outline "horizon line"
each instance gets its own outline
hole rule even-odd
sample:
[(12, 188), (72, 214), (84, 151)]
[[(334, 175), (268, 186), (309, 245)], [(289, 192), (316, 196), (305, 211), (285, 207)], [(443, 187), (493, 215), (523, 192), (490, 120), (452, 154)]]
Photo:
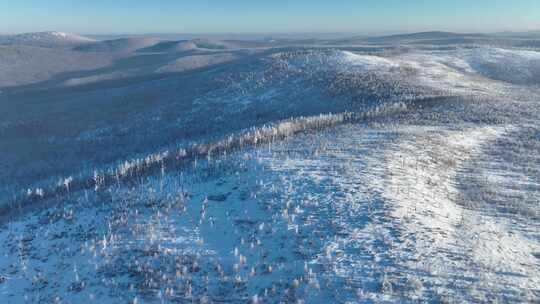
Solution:
[(439, 32), (461, 34), (487, 34), (510, 33), (531, 33), (540, 32), (540, 29), (524, 29), (483, 31), (471, 30), (469, 31), (436, 29), (424, 30), (396, 30), (364, 31), (355, 30), (331, 31), (271, 31), (249, 32), (236, 32), (232, 31), (216, 32), (175, 32), (165, 31), (129, 32), (82, 32), (74, 31), (52, 30), (25, 31), (15, 32), (0, 32), (0, 35), (15, 35), (35, 33), (58, 32), (69, 33), (86, 36), (118, 36), (122, 35), (137, 36), (160, 35), (231, 35), (246, 36), (250, 35), (254, 36), (269, 35), (390, 35), (409, 34), (435, 32)]

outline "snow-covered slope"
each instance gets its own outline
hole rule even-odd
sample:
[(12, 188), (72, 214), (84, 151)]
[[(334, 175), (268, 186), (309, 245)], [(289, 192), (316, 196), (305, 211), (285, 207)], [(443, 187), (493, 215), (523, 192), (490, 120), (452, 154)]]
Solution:
[(238, 58), (235, 54), (228, 53), (224, 54), (220, 54), (198, 55), (189, 56), (180, 58), (173, 61), (163, 66), (156, 70), (156, 73), (164, 73), (181, 72), (214, 65), (229, 62), (234, 60)]
[(161, 42), (155, 45), (151, 46), (147, 48), (140, 49), (139, 52), (181, 52), (192, 51), (198, 49), (197, 45), (194, 41), (184, 40), (182, 41), (169, 41)]
[(517, 50), (508, 50), (495, 48), (473, 50), (466, 58), (467, 62), (475, 72), (490, 78), (518, 84), (540, 84), (540, 52), (535, 51)]
[(69, 72), (94, 70), (108, 66), (113, 63), (113, 57), (109, 55), (86, 54), (64, 49), (39, 47), (23, 45), (0, 45), (0, 89), (8, 87), (13, 87), (47, 81), (63, 73)]
[[(176, 43), (151, 44), (149, 48), (131, 47), (110, 66), (59, 78), (41, 86), (9, 89), (0, 95), (0, 201), (3, 220), (0, 233), (0, 301), (6, 302), (49, 302), (152, 303), (197, 302), (266, 303), (477, 302), (537, 302), (540, 298), (540, 253), (538, 193), (540, 92), (536, 84), (536, 53), (531, 50), (491, 48), (351, 48), (341, 49), (294, 47), (236, 51), (217, 48), (176, 51)], [(122, 46), (103, 49), (102, 55), (118, 53)], [(99, 49), (69, 52), (94, 56)]]

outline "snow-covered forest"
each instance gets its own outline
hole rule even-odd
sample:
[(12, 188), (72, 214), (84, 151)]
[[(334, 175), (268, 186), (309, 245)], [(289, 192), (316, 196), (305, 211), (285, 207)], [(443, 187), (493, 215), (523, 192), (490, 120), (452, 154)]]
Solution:
[(98, 40), (59, 31), (0, 36), (0, 303), (466, 303), (535, 303), (540, 301), (540, 35), (467, 35), (439, 32), (349, 39), (171, 40), (143, 37)]

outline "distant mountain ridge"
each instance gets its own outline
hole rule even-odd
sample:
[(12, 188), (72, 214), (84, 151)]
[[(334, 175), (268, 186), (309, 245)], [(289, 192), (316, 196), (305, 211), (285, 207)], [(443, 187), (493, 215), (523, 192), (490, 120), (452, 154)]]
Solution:
[(470, 33), (459, 33), (439, 31), (429, 31), (427, 32), (421, 32), (405, 34), (400, 34), (384, 36), (372, 37), (366, 38), (365, 41), (371, 43), (379, 43), (386, 44), (390, 43), (394, 44), (399, 43), (415, 42), (425, 40), (457, 40), (474, 39), (480, 38), (482, 39), (490, 37), (486, 34)]
[(139, 38), (125, 38), (110, 40), (101, 41), (97, 41), (92, 43), (82, 45), (75, 48), (76, 51), (93, 52), (104, 52), (123, 53), (136, 51), (136, 50), (153, 46), (159, 43), (161, 39), (149, 37), (141, 37)]
[(496, 45), (504, 47), (538, 47), (540, 39), (538, 32), (514, 33), (507, 32), (486, 34), (482, 33), (461, 33), (442, 31), (430, 31), (377, 36), (353, 35), (346, 37), (341, 35), (334, 38), (279, 38), (262, 34), (256, 39), (250, 35), (250, 39), (210, 38), (203, 38), (208, 35), (183, 35), (190, 37), (185, 39), (173, 39), (174, 35), (170, 34), (170, 38), (164, 38), (156, 34), (119, 36), (113, 39), (95, 39), (75, 34), (51, 31), (0, 36), (0, 45), (19, 45), (54, 48), (62, 47), (84, 52), (122, 53), (145, 52), (181, 52), (193, 50), (221, 50), (247, 48), (267, 48), (289, 46), (296, 46), (367, 45), (386, 46), (409, 45), (432, 45), (436, 46), (453, 45)]
[(0, 45), (23, 45), (43, 47), (52, 47), (73, 46), (95, 42), (95, 40), (90, 38), (75, 34), (53, 31), (46, 31), (44, 32), (28, 33), (0, 36)]

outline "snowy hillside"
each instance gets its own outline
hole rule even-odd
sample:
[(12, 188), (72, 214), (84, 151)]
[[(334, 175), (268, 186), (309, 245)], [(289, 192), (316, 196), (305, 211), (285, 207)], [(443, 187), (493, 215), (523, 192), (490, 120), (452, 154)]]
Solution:
[[(274, 42), (215, 41), (202, 39), (165, 41), (152, 38), (130, 38), (86, 43), (69, 49), (30, 46), (23, 43), (0, 46), (0, 298), (0, 303), (381, 303), (535, 303), (540, 301), (540, 52), (530, 48), (454, 44), (422, 46), (415, 42), (436, 39), (462, 39), (458, 34), (433, 32), (376, 38), (342, 46), (344, 40)], [(465, 38), (486, 39), (485, 35), (473, 34)]]
[(14, 87), (49, 81), (64, 73), (85, 71), (98, 69), (111, 65), (115, 57), (111, 55), (86, 54), (65, 49), (39, 47), (26, 45), (0, 45), (0, 89), (10, 87)]

